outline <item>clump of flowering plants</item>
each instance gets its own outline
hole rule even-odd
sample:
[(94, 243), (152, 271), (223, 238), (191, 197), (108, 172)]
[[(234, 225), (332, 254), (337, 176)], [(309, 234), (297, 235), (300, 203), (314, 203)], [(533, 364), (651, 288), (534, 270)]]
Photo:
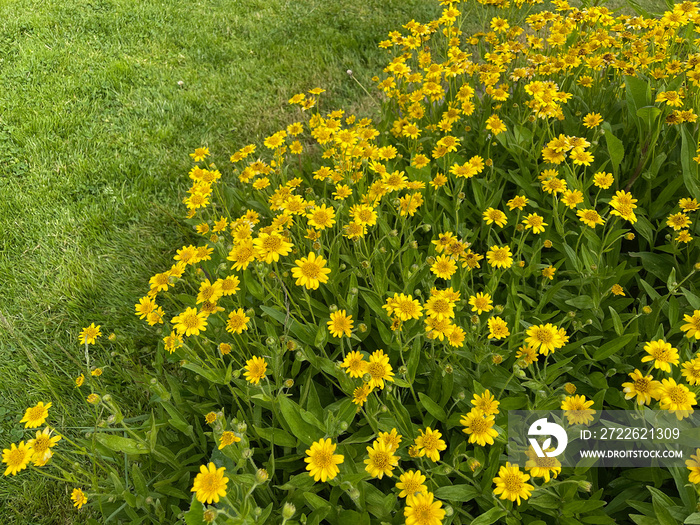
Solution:
[[(609, 523), (632, 518), (637, 524), (696, 518), (700, 461), (689, 461), (687, 469), (564, 469), (556, 461), (513, 464), (504, 461), (508, 409), (563, 409), (579, 415), (604, 409), (661, 409), (683, 416), (695, 410), (699, 376), (700, 299), (699, 295), (697, 106), (700, 60), (693, 28), (700, 17), (696, 2), (678, 3), (660, 17), (616, 15), (604, 7), (576, 8), (557, 0), (549, 6), (501, 1), (473, 4), (443, 1), (441, 17), (425, 24), (411, 21), (381, 44), (392, 56), (382, 75), (375, 78), (383, 108), (376, 122), (338, 110), (321, 112), (322, 88), (290, 98), (300, 109), (299, 121), (223, 160), (198, 147), (186, 198), (187, 222), (201, 237), (176, 251), (172, 266), (154, 275), (135, 312), (162, 335), (154, 373), (144, 373), (152, 394), (153, 424), (148, 437), (135, 432), (126, 440), (151, 452), (151, 478), (134, 508), (158, 507), (174, 516), (192, 493), (186, 523), (448, 523)], [(460, 29), (468, 16), (482, 17), (484, 32), (469, 35)], [(126, 441), (101, 439), (103, 447), (125, 453)], [(184, 447), (191, 451), (187, 469), (175, 469)]]

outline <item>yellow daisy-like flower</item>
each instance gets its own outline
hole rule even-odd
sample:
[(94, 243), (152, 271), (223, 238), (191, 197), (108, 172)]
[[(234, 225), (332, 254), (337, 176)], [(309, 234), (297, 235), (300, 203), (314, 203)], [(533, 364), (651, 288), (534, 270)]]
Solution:
[(248, 382), (257, 385), (262, 378), (266, 376), (267, 364), (265, 359), (255, 356), (248, 360), (246, 362), (245, 372), (244, 376)]
[(517, 208), (518, 210), (522, 210), (529, 201), (525, 196), (517, 196), (507, 201), (507, 205), (510, 211), (512, 211)]
[(324, 204), (320, 205), (311, 210), (307, 215), (309, 225), (320, 230), (332, 227), (335, 223), (335, 211), (332, 207), (328, 207)]
[(78, 388), (82, 386), (84, 383), (85, 378), (84, 374), (81, 373), (75, 380), (75, 384)]
[(675, 414), (678, 420), (688, 417), (695, 411), (691, 408), (697, 404), (695, 393), (691, 392), (685, 385), (676, 383), (674, 379), (663, 379), (657, 393), (661, 408)]
[(308, 464), (305, 469), (309, 471), (309, 475), (314, 478), (314, 481), (320, 481), (324, 482), (335, 478), (339, 472), (338, 464), (344, 463), (344, 455), (334, 454), (337, 444), (333, 444), (330, 438), (326, 439), (321, 438), (319, 441), (312, 443), (311, 447), (305, 451), (307, 457), (303, 459)]
[(596, 225), (600, 224), (604, 224), (604, 219), (600, 216), (596, 210), (592, 209), (582, 209), (577, 211), (577, 215), (579, 218), (579, 220), (588, 226), (595, 229)]
[(649, 355), (642, 357), (641, 361), (643, 362), (654, 361), (654, 368), (670, 373), (671, 371), (671, 365), (679, 365), (679, 357), (678, 350), (663, 340), (655, 340), (645, 344), (644, 349)]
[(638, 405), (647, 405), (651, 402), (652, 398), (656, 399), (658, 390), (661, 385), (659, 381), (654, 380), (651, 375), (644, 376), (638, 369), (629, 374), (631, 381), (622, 384), (624, 394), (626, 401), (635, 397)]
[(599, 125), (603, 120), (602, 116), (597, 113), (588, 113), (583, 119), (583, 124), (586, 128), (591, 129)]
[(700, 449), (696, 449), (696, 453), (690, 456), (690, 459), (685, 461), (686, 466), (690, 472), (689, 475), (689, 482), (696, 484), (700, 484)]
[(426, 478), (419, 469), (415, 471), (411, 470), (407, 471), (399, 477), (400, 481), (396, 483), (396, 488), (400, 489), (399, 497), (401, 498), (414, 496), (419, 493), (423, 493), (427, 492), (427, 488), (425, 485)]
[(567, 396), (561, 404), (561, 408), (564, 412), (568, 420), (569, 424), (574, 425), (583, 424), (588, 425), (594, 418), (595, 410), (589, 408), (593, 405), (593, 400), (586, 400), (585, 396), (581, 395), (575, 395), (573, 396)]
[(437, 430), (432, 430), (429, 426), (424, 430), (419, 430), (419, 435), (415, 440), (415, 445), (419, 448), (421, 457), (426, 456), (434, 462), (440, 461), (440, 452), (447, 448), (445, 441), (441, 439), (441, 433)]
[(398, 450), (402, 437), (394, 427), (390, 432), (380, 432), (377, 437), (377, 440), (382, 442), (393, 452)]
[(393, 315), (403, 322), (413, 319), (419, 319), (423, 315), (422, 311), (423, 309), (418, 300), (414, 300), (412, 296), (401, 293), (402, 294), (394, 294), (393, 298), (387, 299), (386, 303), (383, 307), (390, 316)]
[(501, 268), (509, 268), (513, 265), (512, 253), (509, 246), (501, 247), (494, 244), (486, 254), (489, 264), (494, 267)]
[(526, 229), (532, 229), (532, 233), (539, 234), (545, 231), (544, 225), (545, 226), (549, 225), (544, 222), (544, 218), (535, 213), (528, 215), (522, 222), (525, 226)]
[(487, 293), (477, 292), (477, 294), (469, 297), (469, 303), (472, 307), (471, 311), (475, 311), (479, 315), (484, 312), (488, 312), (493, 309), (491, 296)]
[(279, 261), (280, 256), (285, 256), (289, 254), (293, 246), (280, 234), (275, 231), (270, 233), (261, 233), (260, 236), (253, 241), (254, 246), (257, 257), (268, 264)]
[(225, 467), (221, 467), (217, 469), (215, 463), (211, 462), (206, 466), (200, 466), (200, 472), (195, 478), (191, 492), (195, 492), (196, 499), (202, 503), (210, 504), (219, 502), (220, 497), (225, 497), (227, 493), (226, 489), (229, 479), (224, 476), (225, 471)]
[(551, 280), (553, 281), (556, 270), (556, 268), (551, 265), (547, 267), (542, 269), (542, 276)]
[(35, 406), (27, 409), (23, 417), (20, 421), (20, 423), (25, 423), (25, 428), (36, 428), (44, 424), (44, 423), (48, 417), (48, 409), (52, 406), (51, 402), (45, 404), (42, 402), (38, 402)]
[(328, 283), (328, 276), (331, 272), (331, 269), (325, 267), (327, 261), (322, 256), (316, 256), (315, 252), (310, 252), (308, 256), (295, 261), (297, 266), (292, 269), (292, 275), (296, 280), (297, 286), (304, 286), (308, 289), (318, 289), (320, 283)]
[[(530, 474), (534, 478), (543, 477), (545, 482), (549, 482), (552, 477), (556, 478), (561, 471), (561, 464), (556, 457), (539, 457), (532, 447), (530, 447), (526, 453), (529, 459), (526, 462), (524, 467)], [(551, 447), (544, 450), (547, 452), (551, 452), (555, 450)]]
[(74, 503), (74, 507), (81, 509), (83, 505), (87, 504), (87, 495), (79, 488), (74, 488), (71, 495), (71, 499)]
[(622, 286), (618, 284), (614, 284), (611, 289), (611, 291), (614, 295), (621, 296), (625, 296), (624, 290), (623, 290)]
[(685, 332), (687, 338), (693, 338), (700, 339), (700, 310), (695, 310), (692, 316), (685, 314), (683, 320), (687, 323), (681, 326), (681, 330)]
[(471, 402), (475, 409), (479, 411), (486, 416), (500, 413), (498, 407), (500, 403), (495, 398), (487, 388), (481, 395), (474, 394)]
[(371, 355), (367, 364), (365, 372), (370, 374), (371, 379), (368, 383), (371, 388), (379, 388), (380, 390), (384, 389), (385, 381), (394, 382), (392, 368), (389, 362), (389, 357), (381, 349), (377, 350)]
[(690, 385), (700, 384), (700, 357), (696, 357), (695, 359), (682, 363), (682, 375)]
[(372, 387), (370, 387), (368, 383), (364, 383), (363, 385), (354, 389), (353, 394), (353, 403), (361, 407), (366, 402), (368, 395), (372, 392)]
[(502, 120), (495, 114), (489, 117), (486, 121), (486, 129), (493, 132), (494, 136), (506, 131), (506, 127)]
[(502, 339), (510, 335), (510, 333), (506, 322), (501, 318), (497, 316), (489, 319), (488, 318), (489, 338)]
[(352, 336), (353, 322), (352, 315), (347, 315), (346, 310), (339, 310), (330, 314), (330, 321), (327, 322), (328, 329), (332, 336), (340, 339), (344, 335), (348, 337)]
[(690, 218), (686, 214), (681, 212), (682, 213), (671, 214), (667, 219), (667, 225), (671, 227), (675, 231), (677, 231), (688, 227), (691, 223)]
[(230, 312), (227, 321), (226, 327), (226, 331), (232, 333), (241, 334), (245, 330), (247, 330), (247, 324), (251, 319), (247, 316), (242, 308), (237, 309), (237, 310)]
[(363, 355), (358, 351), (352, 351), (346, 355), (341, 367), (346, 368), (346, 372), (353, 378), (362, 377), (367, 371), (367, 363), (364, 359)]
[(604, 172), (599, 172), (594, 175), (593, 179), (594, 185), (602, 189), (606, 189), (610, 187), (614, 181), (614, 178), (612, 174)]
[(407, 498), (407, 505), (404, 510), (405, 521), (406, 525), (440, 525), (445, 516), (446, 512), (442, 508), (442, 502), (434, 499), (434, 494), (429, 491), (424, 493), (419, 493), (411, 497)]
[(457, 267), (456, 262), (450, 257), (443, 255), (439, 255), (435, 260), (431, 267), (431, 272), (439, 278), (449, 280), (456, 271)]
[(81, 345), (88, 344), (95, 344), (97, 337), (101, 336), (100, 325), (95, 326), (92, 322), (89, 327), (83, 328), (79, 335), (79, 341)]
[(525, 340), (528, 345), (538, 349), (541, 354), (546, 355), (564, 346), (568, 338), (565, 339), (560, 332), (559, 329), (550, 323), (543, 325), (533, 325), (526, 331), (527, 337)]
[(32, 449), (22, 441), (18, 444), (20, 445), (11, 444), (10, 449), (4, 449), (2, 453), (2, 462), (6, 464), (7, 468), (4, 472), (4, 476), (12, 475), (16, 475), (17, 472), (26, 469), (32, 457), (33, 453)]
[(495, 223), (502, 228), (507, 224), (507, 218), (504, 212), (500, 210), (496, 209), (490, 207), (490, 208), (483, 212), (483, 218), (485, 222), (489, 225)]
[(374, 478), (382, 479), (384, 475), (391, 476), (393, 470), (398, 464), (398, 457), (393, 455), (391, 448), (383, 442), (376, 439), (371, 447), (367, 446), (368, 458), (363, 461), (366, 465), (365, 470)]
[(209, 155), (209, 151), (208, 147), (198, 147), (200, 148), (196, 148), (194, 153), (190, 153), (190, 156), (193, 158), (194, 162), (198, 162), (202, 161)]
[(198, 312), (196, 308), (187, 307), (184, 312), (174, 317), (171, 321), (178, 334), (187, 336), (194, 335), (199, 335), (200, 331), (204, 331), (207, 325), (206, 314), (202, 312)]
[(51, 436), (51, 430), (47, 427), (42, 431), (37, 431), (35, 438), (28, 441), (27, 446), (32, 449), (33, 453), (31, 458), (35, 466), (44, 466), (53, 455), (50, 449), (54, 447), (61, 439), (61, 435)]
[(221, 450), (225, 447), (234, 443), (240, 442), (241, 438), (237, 436), (231, 431), (224, 431), (220, 438), (220, 443), (217, 449)]
[(473, 409), (469, 412), (461, 417), (460, 422), (465, 427), (462, 431), (469, 436), (469, 443), (475, 443), (481, 446), (492, 445), (494, 442), (494, 438), (498, 436), (498, 432), (493, 427), (495, 418), (493, 414), (489, 415), (484, 415), (484, 413), (477, 409)]
[(530, 484), (526, 483), (530, 478), (530, 475), (521, 472), (518, 465), (512, 465), (507, 461), (505, 466), (501, 466), (499, 470), (498, 476), (493, 479), (496, 486), (493, 491), (495, 495), (499, 495), (500, 499), (507, 499), (511, 501), (517, 501), (518, 506), (521, 502), (521, 499), (528, 499), (535, 487)]

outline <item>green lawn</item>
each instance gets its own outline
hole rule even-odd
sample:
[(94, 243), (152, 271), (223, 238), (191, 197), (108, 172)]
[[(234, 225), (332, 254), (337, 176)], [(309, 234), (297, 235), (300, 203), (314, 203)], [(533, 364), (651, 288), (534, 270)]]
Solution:
[[(437, 3), (414, 0), (303, 0), (203, 0), (192, 2), (165, 0), (5, 0), (0, 9), (0, 197), (0, 445), (32, 437), (17, 424), (24, 409), (40, 400), (54, 402), (50, 423), (76, 432), (85, 421), (83, 396), (71, 385), (82, 361), (76, 335), (92, 321), (120, 335), (120, 345), (94, 353), (94, 362), (106, 365), (104, 382), (132, 389), (119, 395), (131, 403), (141, 403), (141, 393), (130, 384), (123, 362), (150, 365), (155, 335), (132, 315), (134, 302), (146, 291), (149, 276), (170, 264), (174, 251), (191, 235), (180, 222), (191, 150), (207, 144), (219, 161), (246, 143), (258, 140), (294, 118), (294, 110), (285, 103), (292, 94), (319, 86), (328, 90), (324, 105), (368, 113), (374, 109), (361, 88), (345, 73), (349, 68), (369, 87), (369, 78), (381, 70), (387, 55), (375, 45), (390, 31), (413, 18), (425, 20), (438, 11)], [(0, 523), (80, 523), (68, 500), (70, 488), (26, 471), (0, 481)], [(126, 351), (129, 355), (109, 357), (110, 350)]]

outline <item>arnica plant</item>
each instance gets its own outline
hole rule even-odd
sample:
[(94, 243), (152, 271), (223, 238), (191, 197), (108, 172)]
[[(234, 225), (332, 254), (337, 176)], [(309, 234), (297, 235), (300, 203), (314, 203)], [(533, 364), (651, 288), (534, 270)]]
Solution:
[[(112, 345), (94, 323), (81, 333), (87, 361), (76, 382), (95, 414), (95, 430), (73, 439), (51, 426), (51, 401), (43, 398), (25, 414), (26, 439), (3, 450), (4, 475), (20, 475), (29, 464), (67, 483), (78, 512), (96, 511), (85, 523), (352, 524), (656, 524), (699, 523), (700, 458), (693, 456), (686, 467), (646, 469), (564, 467), (555, 459), (534, 457), (520, 465), (506, 461), (507, 410), (567, 410), (569, 426), (584, 425), (597, 410), (665, 410), (685, 419), (697, 407), (700, 377), (700, 298), (698, 105), (700, 96), (699, 3), (672, 4), (661, 16), (619, 14), (606, 7), (516, 0), (442, 1), (436, 20), (405, 23), (378, 45), (387, 51), (387, 65), (373, 80), (379, 108), (372, 119), (325, 106), (323, 88), (314, 88), (290, 97), (299, 118), (263, 141), (228, 153), (211, 145), (194, 149), (182, 214), (198, 240), (176, 249), (171, 267), (157, 268), (134, 310), (160, 342), (153, 362), (133, 374), (150, 396), (139, 413), (120, 404), (119, 393), (106, 391), (89, 359), (91, 344)], [(478, 20), (484, 31), (472, 34), (461, 31), (466, 21)]]

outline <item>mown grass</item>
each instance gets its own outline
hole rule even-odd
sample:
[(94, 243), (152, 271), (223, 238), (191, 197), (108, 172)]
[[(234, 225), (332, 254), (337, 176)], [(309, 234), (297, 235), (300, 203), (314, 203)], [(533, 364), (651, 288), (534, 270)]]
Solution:
[[(76, 338), (80, 328), (94, 322), (119, 335), (120, 345), (94, 351), (93, 363), (106, 365), (104, 379), (126, 403), (142, 403), (142, 395), (127, 378), (130, 362), (150, 366), (154, 337), (132, 315), (134, 302), (145, 292), (149, 276), (166, 265), (190, 234), (179, 221), (190, 151), (201, 144), (224, 156), (248, 142), (259, 140), (294, 117), (286, 101), (292, 94), (318, 86), (329, 89), (324, 105), (369, 112), (372, 102), (346, 71), (365, 82), (382, 67), (385, 54), (375, 46), (386, 33), (412, 18), (427, 19), (438, 7), (421, 0), (304, 1), (206, 0), (184, 3), (177, 0), (8, 0), (0, 8), (0, 206), (0, 445), (32, 437), (17, 425), (24, 408), (41, 400), (54, 402), (50, 423), (79, 433), (88, 420), (83, 394), (71, 385), (84, 359)], [(0, 482), (0, 523), (82, 523), (69, 503), (70, 488), (26, 471)]]

